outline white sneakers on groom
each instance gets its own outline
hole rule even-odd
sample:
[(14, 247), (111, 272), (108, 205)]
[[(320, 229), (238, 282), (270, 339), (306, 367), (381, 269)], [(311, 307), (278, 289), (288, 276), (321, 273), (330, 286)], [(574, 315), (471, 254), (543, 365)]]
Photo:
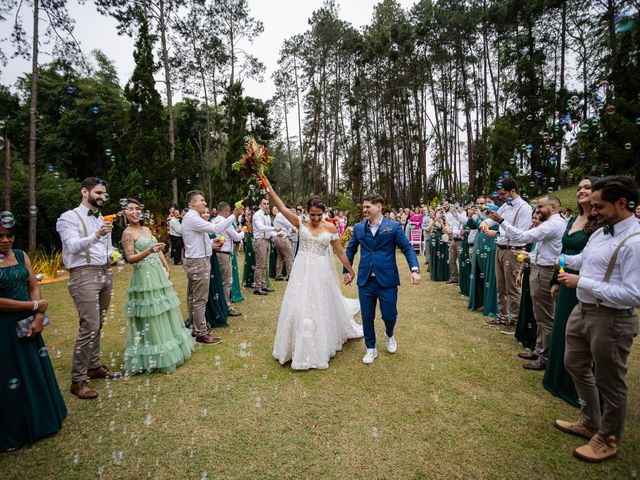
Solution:
[[(365, 364), (372, 364), (375, 359), (377, 358), (378, 354), (376, 348), (367, 348), (365, 355), (361, 361)], [(390, 337), (386, 337), (386, 347), (388, 352), (392, 354), (396, 353), (397, 349), (397, 342), (394, 336)]]

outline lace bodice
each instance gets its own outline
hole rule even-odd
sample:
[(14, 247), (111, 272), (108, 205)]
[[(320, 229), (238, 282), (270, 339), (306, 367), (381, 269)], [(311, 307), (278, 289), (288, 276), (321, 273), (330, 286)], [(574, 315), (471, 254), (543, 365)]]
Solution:
[(323, 232), (316, 236), (313, 235), (308, 227), (304, 223), (300, 223), (300, 241), (299, 252), (309, 253), (319, 255), (326, 255), (332, 251), (330, 243), (340, 237), (338, 233), (331, 234), (328, 232)]
[[(136, 240), (134, 248), (135, 253), (139, 253), (147, 249), (158, 241), (153, 237), (141, 237)], [(160, 260), (157, 255), (153, 254), (149, 255), (135, 264), (136, 267), (143, 265), (141, 264), (160, 262)]]

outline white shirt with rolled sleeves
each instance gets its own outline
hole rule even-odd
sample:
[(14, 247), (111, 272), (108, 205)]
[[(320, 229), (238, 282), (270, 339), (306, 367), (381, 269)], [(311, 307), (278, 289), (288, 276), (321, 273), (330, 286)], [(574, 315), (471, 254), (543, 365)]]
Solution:
[(464, 229), (468, 220), (467, 214), (459, 212), (455, 209), (449, 211), (445, 217), (449, 226), (452, 230), (452, 234), (454, 239), (462, 238), (464, 235)]
[(288, 238), (294, 235), (293, 230), (293, 226), (280, 211), (276, 216), (274, 220), (274, 227), (278, 227), (285, 233)]
[(614, 225), (614, 236), (604, 234), (602, 229), (597, 230), (590, 238), (584, 249), (580, 254), (573, 256), (567, 256), (567, 266), (574, 270), (579, 270), (580, 276), (577, 288), (577, 297), (580, 302), (591, 304), (600, 304), (611, 308), (623, 310), (640, 307), (640, 235), (627, 240), (620, 250), (609, 282), (603, 282), (610, 259), (620, 242), (633, 233), (640, 232), (640, 223), (632, 216)]
[(559, 213), (550, 216), (547, 220), (543, 222), (538, 226), (525, 231), (519, 230), (505, 220), (500, 224), (503, 229), (506, 237), (512, 244), (523, 245), (531, 243), (537, 243), (536, 250), (530, 254), (532, 263), (539, 266), (553, 266), (555, 260), (560, 254), (562, 250), (562, 240), (567, 224), (563, 217)]
[(276, 235), (275, 228), (271, 224), (271, 216), (260, 209), (254, 213), (252, 220), (254, 239), (269, 239)]
[(204, 220), (196, 210), (190, 209), (185, 215), (182, 222), (182, 235), (185, 252), (185, 258), (194, 259), (211, 257), (212, 251), (212, 246), (209, 236), (210, 232), (219, 235), (223, 233), (235, 221), (235, 217), (232, 213), (228, 218), (216, 223), (212, 223)]
[[(96, 232), (100, 229), (104, 220), (101, 214), (98, 218), (92, 215), (88, 215), (89, 209), (81, 204), (75, 209), (64, 212), (57, 220), (56, 229), (61, 239), (62, 245), (62, 254), (64, 265), (68, 269), (89, 265), (103, 266), (109, 263), (113, 257), (114, 250), (110, 233), (100, 238), (96, 237)], [(81, 222), (74, 210), (78, 212), (87, 230), (86, 236)], [(87, 250), (90, 254), (89, 262), (87, 262)]]
[[(240, 242), (244, 237), (244, 232), (237, 232), (231, 224), (225, 231), (220, 234), (224, 236), (224, 242), (220, 250), (222, 252), (226, 252), (230, 253), (232, 250), (233, 242)], [(215, 219), (212, 219), (212, 223), (220, 223), (226, 221), (222, 216), (218, 215)]]
[[(519, 230), (524, 231), (528, 230), (531, 224), (532, 214), (532, 207), (520, 197), (512, 201), (510, 205), (506, 202), (498, 208), (498, 212), (505, 221)], [(513, 243), (506, 236), (505, 228), (500, 224), (499, 231), (499, 235), (496, 241), (496, 245), (515, 246), (524, 246), (524, 245)], [(488, 217), (484, 222), (490, 227), (497, 224)]]

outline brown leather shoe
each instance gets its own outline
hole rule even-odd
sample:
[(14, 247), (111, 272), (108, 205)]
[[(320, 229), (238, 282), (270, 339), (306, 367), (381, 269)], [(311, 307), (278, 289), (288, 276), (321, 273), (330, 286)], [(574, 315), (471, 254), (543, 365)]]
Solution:
[(90, 388), (87, 381), (82, 381), (80, 382), (73, 382), (71, 385), (70, 392), (74, 395), (81, 399), (93, 399), (98, 397), (98, 393)]
[(516, 330), (516, 325), (512, 323), (508, 324), (499, 330), (501, 334), (510, 335), (514, 335)]
[(89, 369), (87, 372), (87, 376), (91, 379), (107, 378), (110, 379), (121, 377), (123, 373), (116, 371), (112, 371), (107, 368), (104, 364), (99, 367), (94, 369)]
[(533, 352), (524, 352), (522, 353), (518, 353), (517, 356), (522, 359), (532, 361), (538, 360), (539, 357), (537, 353)]
[(590, 440), (597, 432), (596, 430), (592, 430), (584, 425), (582, 418), (574, 422), (570, 422), (561, 420), (556, 420), (553, 425), (560, 430), (567, 433), (583, 437)]
[(209, 344), (213, 345), (221, 343), (223, 341), (221, 338), (213, 336), (209, 334), (204, 335), (199, 337), (196, 337), (196, 342), (205, 344)]
[(232, 317), (236, 317), (241, 316), (241, 313), (232, 308), (229, 308), (228, 311), (228, 316)]
[(617, 455), (617, 440), (613, 435), (606, 438), (598, 433), (596, 433), (586, 445), (576, 448), (573, 453), (579, 459), (595, 463), (599, 463), (604, 461)]

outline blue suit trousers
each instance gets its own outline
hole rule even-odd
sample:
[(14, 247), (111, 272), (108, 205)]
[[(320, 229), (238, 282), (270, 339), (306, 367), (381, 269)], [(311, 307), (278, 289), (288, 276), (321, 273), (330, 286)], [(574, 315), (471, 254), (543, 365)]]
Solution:
[(371, 276), (364, 285), (359, 287), (359, 296), (363, 326), (365, 344), (367, 348), (374, 348), (376, 344), (376, 338), (374, 324), (376, 304), (379, 299), (382, 318), (385, 324), (386, 336), (392, 337), (397, 318), (397, 299), (398, 287), (381, 287), (375, 276)]

